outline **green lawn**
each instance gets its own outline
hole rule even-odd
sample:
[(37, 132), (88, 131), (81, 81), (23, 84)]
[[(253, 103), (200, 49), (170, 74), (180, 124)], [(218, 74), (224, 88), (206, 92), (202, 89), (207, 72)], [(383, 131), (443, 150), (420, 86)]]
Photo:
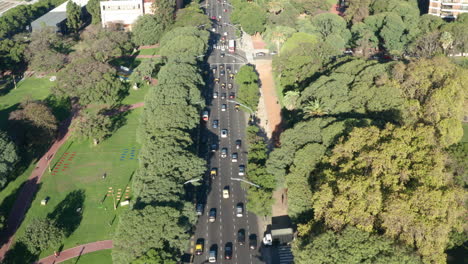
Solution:
[(78, 258), (74, 258), (63, 262), (61, 263), (68, 264), (112, 264), (111, 251), (112, 250), (100, 250), (102, 251), (98, 251), (86, 254)]
[[(112, 136), (97, 146), (92, 146), (91, 141), (81, 142), (71, 140), (67, 141), (57, 153), (52, 162), (54, 168), (58, 168), (57, 173), (47, 173), (43, 176), (40, 189), (27, 214), (25, 220), (17, 233), (17, 238), (21, 236), (31, 219), (49, 217), (55, 219), (72, 233), (63, 242), (63, 250), (77, 245), (102, 240), (111, 239), (114, 230), (118, 220), (118, 215), (129, 207), (119, 207), (114, 211), (112, 197), (106, 197), (104, 203), (100, 203), (107, 193), (110, 186), (115, 190), (121, 189), (125, 194), (126, 187), (130, 187), (131, 178), (138, 164), (136, 158), (140, 147), (136, 140), (136, 132), (142, 108), (131, 111), (125, 118), (127, 123), (115, 132)], [(54, 248), (41, 253), (40, 258), (53, 254)], [(51, 198), (46, 206), (41, 206), (40, 201), (47, 197)], [(59, 161), (64, 158), (63, 164), (59, 167)], [(134, 148), (134, 156), (131, 157), (132, 148)], [(107, 175), (105, 179), (101, 176), (105, 173)], [(129, 189), (130, 197), (133, 190)], [(81, 213), (76, 212), (80, 207)], [(124, 153), (124, 160), (120, 159)]]
[(144, 98), (146, 94), (149, 89), (149, 86), (147, 85), (143, 85), (145, 86), (141, 86), (138, 90), (131, 89), (130, 87), (129, 94), (122, 102), (122, 104), (132, 104), (145, 101), (144, 100)]
[(160, 48), (158, 46), (157, 48), (143, 49), (142, 49), (138, 51), (138, 55), (155, 55), (159, 54), (159, 52)]
[(8, 118), (9, 113), (15, 110), (18, 106), (24, 99), (29, 98), (37, 100), (41, 100), (46, 98), (50, 93), (50, 88), (56, 83), (49, 81), (49, 77), (45, 76), (47, 77), (41, 78), (35, 78), (33, 77), (27, 78), (17, 84), (17, 89), (5, 90), (12, 88), (5, 85), (0, 86), (0, 94), (0, 129), (5, 129)]

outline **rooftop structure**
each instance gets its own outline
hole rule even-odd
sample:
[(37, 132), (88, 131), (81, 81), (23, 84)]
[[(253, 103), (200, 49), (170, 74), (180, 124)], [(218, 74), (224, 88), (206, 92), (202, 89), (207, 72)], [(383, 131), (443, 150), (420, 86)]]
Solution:
[[(55, 27), (59, 31), (63, 32), (66, 31), (66, 27), (65, 23), (67, 16), (66, 12), (66, 8), (68, 1), (67, 1), (53, 9), (44, 15), (40, 17), (31, 23), (31, 31), (37, 31), (44, 27)], [(83, 7), (87, 4), (88, 0), (70, 0)]]
[(113, 0), (109, 1), (100, 1), (101, 16), (102, 26), (105, 27), (109, 26), (110, 23), (119, 24), (126, 30), (131, 30), (132, 25), (135, 23), (139, 16), (146, 14), (153, 14), (152, 5), (154, 0)]
[(463, 13), (468, 13), (468, 0), (430, 0), (429, 3), (429, 9), (428, 14), (439, 16), (446, 19), (456, 19), (457, 16)]

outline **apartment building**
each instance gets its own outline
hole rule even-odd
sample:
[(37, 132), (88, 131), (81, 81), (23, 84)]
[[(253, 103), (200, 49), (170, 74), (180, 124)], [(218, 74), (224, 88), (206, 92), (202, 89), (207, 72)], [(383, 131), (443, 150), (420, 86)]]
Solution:
[(429, 9), (428, 13), (434, 15), (439, 16), (445, 19), (456, 19), (457, 16), (463, 13), (468, 13), (468, 0), (430, 0), (429, 3)]
[(152, 5), (154, 0), (111, 0), (107, 1), (100, 1), (101, 16), (102, 26), (107, 28), (111, 24), (117, 25), (121, 27), (126, 30), (131, 30), (132, 26), (136, 21), (138, 17), (144, 14), (153, 14)]

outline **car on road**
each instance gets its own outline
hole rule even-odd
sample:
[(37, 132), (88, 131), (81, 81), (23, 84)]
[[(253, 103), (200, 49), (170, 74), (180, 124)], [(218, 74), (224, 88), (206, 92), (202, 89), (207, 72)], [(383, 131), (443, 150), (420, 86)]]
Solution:
[(213, 74), (215, 74), (217, 70), (217, 69), (216, 65), (215, 65), (211, 66), (211, 67)]
[(211, 152), (216, 152), (218, 148), (218, 144), (216, 143), (212, 143), (214, 144), (211, 144), (210, 148)]
[(214, 92), (213, 95), (214, 100), (215, 99), (218, 98), (218, 92)]
[(196, 214), (199, 216), (203, 214), (203, 204), (199, 203), (198, 203), (196, 207)]
[(209, 212), (209, 222), (215, 222), (216, 218), (216, 208), (211, 208)]
[(197, 240), (195, 248), (195, 254), (197, 255), (201, 255), (203, 254), (204, 246), (204, 239), (200, 238), (201, 239), (197, 239)]
[(249, 237), (249, 248), (253, 250), (255, 250), (257, 246), (257, 238), (256, 234), (251, 234)]
[(217, 256), (216, 245), (214, 245), (210, 248), (208, 262), (211, 263), (215, 263), (217, 259)]
[(232, 259), (233, 246), (231, 242), (229, 242), (225, 244), (224, 255), (225, 255), (225, 259), (229, 260)]
[(222, 70), (224, 69), (224, 65), (222, 63), (220, 66), (219, 64), (219, 69)]
[(238, 175), (240, 176), (244, 176), (245, 174), (245, 165), (239, 165), (239, 170)]
[(204, 112), (203, 110), (202, 117), (202, 118), (204, 121), (208, 121), (209, 117), (209, 113), (206, 109)]
[(225, 74), (225, 70), (220, 70), (220, 76), (224, 76)]
[(226, 32), (224, 32), (223, 35), (226, 36), (229, 34)]
[(239, 229), (238, 233), (237, 234), (237, 241), (239, 245), (244, 245), (245, 241), (245, 230), (243, 229)]
[(217, 168), (212, 168), (210, 171), (210, 176), (213, 178), (217, 176)]
[(235, 76), (235, 75), (231, 73), (229, 76), (230, 79), (233, 80)]
[(212, 123), (212, 127), (214, 128), (218, 128), (219, 124), (219, 120), (214, 120)]
[(232, 162), (237, 162), (238, 160), (238, 154), (236, 153), (232, 153), (231, 158), (232, 158)]
[(213, 20), (216, 20), (216, 16), (211, 16), (212, 21)]
[(221, 107), (221, 111), (226, 111), (227, 107), (227, 105), (226, 104), (222, 104)]
[(231, 99), (234, 99), (235, 97), (235, 93), (233, 92), (232, 91), (229, 95), (230, 100)]
[(223, 198), (225, 199), (229, 198), (230, 193), (229, 192), (229, 186), (225, 186), (223, 190)]
[(221, 83), (221, 88), (224, 89), (226, 88), (226, 84), (225, 83)]
[(260, 52), (256, 53), (256, 56), (263, 56), (267, 55), (263, 52)]
[(227, 138), (228, 134), (228, 130), (226, 129), (222, 129), (221, 132), (221, 138)]
[(239, 139), (235, 141), (235, 143), (236, 149), (240, 149), (241, 145), (241, 140)]
[(226, 95), (227, 97), (226, 93), (222, 93), (221, 95), (221, 99), (224, 99), (222, 100), (226, 99)]
[(222, 148), (221, 152), (221, 156), (222, 158), (226, 158), (227, 156), (227, 148)]
[(228, 83), (228, 89), (232, 89), (233, 87), (232, 83)]
[(236, 207), (236, 217), (242, 217), (243, 215), (243, 205), (242, 203), (238, 203)]
[(220, 53), (220, 57), (223, 58), (224, 58), (225, 54), (224, 53)]

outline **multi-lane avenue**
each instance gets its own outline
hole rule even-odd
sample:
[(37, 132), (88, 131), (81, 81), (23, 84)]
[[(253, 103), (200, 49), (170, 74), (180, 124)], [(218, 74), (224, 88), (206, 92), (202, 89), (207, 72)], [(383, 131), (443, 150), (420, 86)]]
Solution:
[[(191, 246), (194, 254), (196, 241), (203, 244), (202, 254), (194, 256), (194, 263), (209, 263), (210, 251), (216, 252), (216, 263), (248, 264), (255, 263), (262, 263), (260, 256), (260, 243), (262, 234), (259, 234), (257, 217), (246, 210), (246, 194), (239, 181), (232, 180), (231, 178), (242, 178), (246, 177), (239, 172), (239, 166), (247, 164), (247, 149), (244, 143), (246, 126), (245, 113), (235, 108), (238, 89), (231, 74), (235, 74), (244, 63), (245, 59), (237, 49), (234, 53), (228, 50), (228, 41), (236, 39), (234, 26), (230, 25), (229, 17), (232, 7), (224, 0), (208, 0), (202, 4), (208, 17), (213, 18), (213, 28), (205, 28), (211, 31), (210, 46), (208, 61), (209, 65), (207, 86), (204, 92), (207, 101), (208, 121), (204, 121), (200, 136), (202, 144), (201, 151), (208, 161), (208, 172), (215, 168), (217, 176), (209, 175), (198, 189), (197, 198), (197, 207), (203, 207), (203, 211), (199, 216), (194, 237)], [(245, 236), (245, 242), (239, 241), (239, 231), (244, 232)], [(238, 212), (238, 206), (242, 206), (242, 214)], [(248, 238), (256, 238), (256, 243), (252, 245), (253, 240)], [(226, 135), (222, 136), (222, 129)], [(210, 222), (210, 210), (212, 216)], [(240, 41), (236, 40), (236, 45)], [(226, 260), (226, 256), (231, 258)]]

